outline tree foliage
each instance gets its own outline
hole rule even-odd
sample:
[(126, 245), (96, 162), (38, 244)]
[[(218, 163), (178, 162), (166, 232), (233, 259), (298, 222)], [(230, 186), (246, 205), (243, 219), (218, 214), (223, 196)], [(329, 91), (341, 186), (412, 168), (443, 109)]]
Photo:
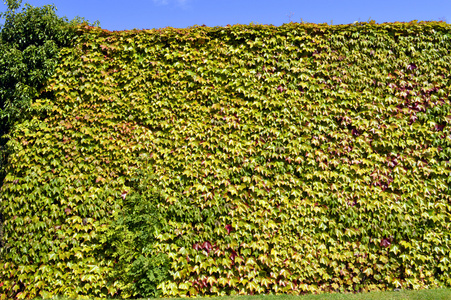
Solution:
[(45, 82), (53, 72), (57, 64), (59, 48), (70, 44), (74, 36), (75, 31), (69, 27), (67, 19), (58, 17), (54, 6), (34, 7), (26, 3), (21, 12), (17, 12), (20, 6), (21, 1), (11, 1), (7, 2), (8, 10), (0, 15), (6, 21), (1, 28), (0, 37), (0, 108), (1, 126), (3, 133), (15, 122), (25, 117), (31, 108), (32, 100), (40, 94)]

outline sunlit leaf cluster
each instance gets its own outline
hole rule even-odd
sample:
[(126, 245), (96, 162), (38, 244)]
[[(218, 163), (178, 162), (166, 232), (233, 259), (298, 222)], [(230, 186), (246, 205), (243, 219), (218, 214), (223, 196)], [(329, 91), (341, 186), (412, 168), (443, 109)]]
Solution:
[[(245, 25), (113, 32), (91, 27), (82, 28), (75, 47), (61, 50), (62, 60), (47, 88), (56, 95), (56, 100), (40, 99), (33, 105), (47, 112), (21, 124), (12, 132), (10, 166), (0, 196), (5, 218), (4, 232), (6, 247), (1, 249), (0, 294), (6, 297), (30, 297), (56, 294), (105, 296), (109, 295), (136, 296), (140, 293), (126, 277), (113, 277), (121, 267), (156, 256), (168, 259), (168, 276), (155, 287), (165, 296), (288, 293), (293, 294), (450, 286), (451, 232), (450, 180), (451, 64), (451, 25), (440, 22), (376, 24), (372, 22), (335, 26), (291, 23), (281, 26)], [(113, 245), (111, 229), (126, 226), (111, 227), (115, 220), (133, 220), (126, 245), (139, 238), (142, 243), (118, 256), (117, 240)], [(124, 209), (130, 196), (145, 202), (145, 195), (152, 195), (152, 215), (136, 202)], [(148, 246), (136, 232), (137, 220), (143, 220), (142, 232), (148, 232)], [(148, 226), (151, 215), (163, 216), (156, 227)], [(133, 182), (139, 172), (148, 189)], [(135, 262), (120, 263), (126, 252)]]

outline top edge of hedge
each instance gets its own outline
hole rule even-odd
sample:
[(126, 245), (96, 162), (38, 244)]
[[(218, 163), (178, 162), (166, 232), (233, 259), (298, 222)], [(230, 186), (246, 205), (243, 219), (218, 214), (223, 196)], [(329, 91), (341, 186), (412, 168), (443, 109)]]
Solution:
[(79, 33), (89, 33), (104, 34), (108, 35), (113, 34), (125, 35), (143, 33), (158, 33), (162, 34), (179, 33), (188, 33), (194, 31), (209, 33), (207, 32), (225, 31), (236, 32), (242, 30), (258, 32), (260, 30), (270, 30), (281, 31), (299, 29), (310, 30), (314, 32), (337, 31), (342, 31), (349, 30), (353, 31), (390, 30), (398, 32), (404, 32), (408, 34), (415, 32), (422, 32), (429, 29), (451, 31), (451, 24), (441, 21), (418, 21), (414, 20), (409, 22), (389, 22), (377, 24), (373, 21), (367, 22), (360, 22), (348, 24), (342, 24), (332, 25), (325, 23), (315, 24), (317, 23), (286, 23), (280, 26), (259, 24), (240, 24), (210, 27), (205, 25), (196, 25), (185, 28), (179, 28), (169, 27), (149, 29), (136, 29), (117, 31), (112, 31), (98, 27), (86, 25), (77, 26)]

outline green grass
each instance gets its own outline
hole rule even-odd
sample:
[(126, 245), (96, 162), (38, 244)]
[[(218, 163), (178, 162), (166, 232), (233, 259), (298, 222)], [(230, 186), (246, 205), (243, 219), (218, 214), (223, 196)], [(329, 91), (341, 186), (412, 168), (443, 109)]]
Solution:
[[(419, 291), (407, 290), (384, 292), (375, 292), (352, 294), (331, 294), (309, 295), (300, 296), (278, 295), (239, 296), (234, 296), (207, 298), (196, 298), (196, 300), (204, 299), (205, 300), (296, 300), (294, 299), (301, 300), (377, 300), (375, 299), (391, 300), (451, 300), (451, 289), (433, 289), (429, 290), (421, 290)], [(68, 300), (71, 298), (63, 298), (59, 297), (50, 299), (54, 300)], [(173, 298), (170, 300), (182, 299), (184, 298)], [(34, 300), (41, 300), (41, 298), (37, 298)], [(118, 300), (120, 299), (116, 298), (114, 299)], [(146, 298), (141, 299), (146, 300)]]

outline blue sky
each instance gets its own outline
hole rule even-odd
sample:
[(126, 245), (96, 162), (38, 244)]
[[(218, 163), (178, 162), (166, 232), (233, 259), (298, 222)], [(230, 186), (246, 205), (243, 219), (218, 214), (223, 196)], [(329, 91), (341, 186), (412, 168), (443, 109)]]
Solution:
[[(41, 6), (47, 4), (54, 4), (57, 8), (57, 14), (71, 19), (78, 15), (90, 21), (99, 20), (102, 28), (110, 30), (145, 29), (168, 27), (185, 28), (195, 25), (222, 26), (238, 24), (272, 24), (278, 26), (291, 21), (298, 22), (302, 20), (306, 22), (317, 23), (349, 24), (355, 21), (367, 21), (371, 19), (378, 23), (400, 21), (404, 22), (414, 20), (426, 21), (433, 20), (444, 20), (451, 24), (451, 0), (285, 0), (52, 0), (23, 0), (34, 6)], [(0, 11), (5, 11), (7, 6), (0, 3)]]

